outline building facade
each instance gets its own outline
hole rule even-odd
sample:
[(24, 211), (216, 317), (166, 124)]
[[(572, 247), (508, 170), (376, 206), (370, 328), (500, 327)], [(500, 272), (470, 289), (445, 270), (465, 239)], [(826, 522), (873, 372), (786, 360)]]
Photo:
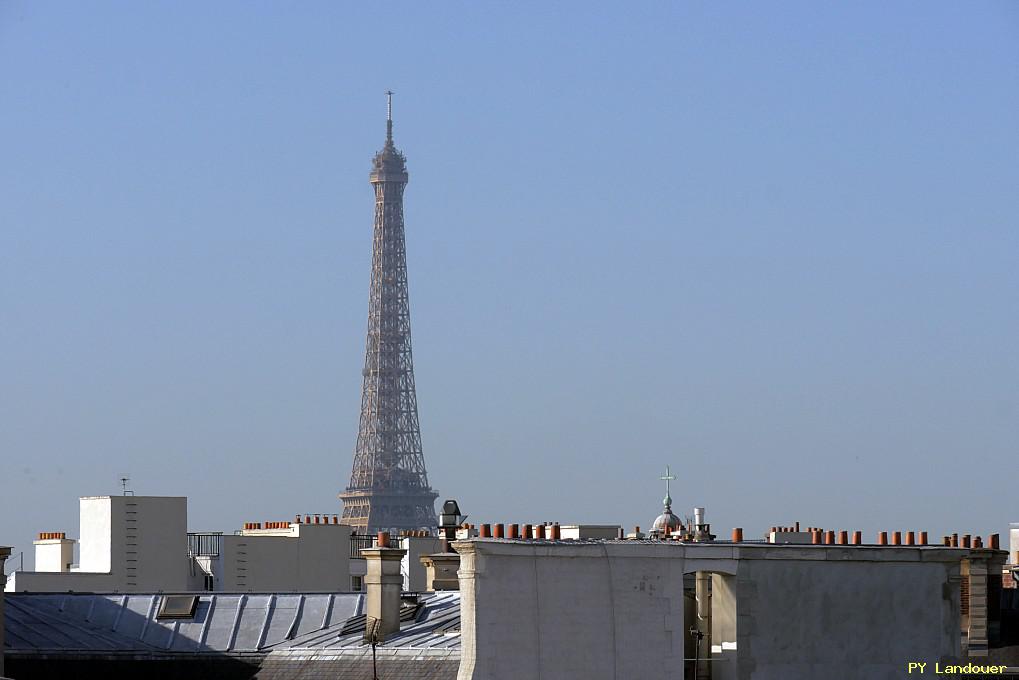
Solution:
[[(4, 588), (12, 592), (93, 592), (126, 593), (199, 591), (216, 592), (352, 592), (363, 590), (366, 570), (360, 550), (374, 546), (376, 537), (351, 533), (353, 528), (340, 524), (338, 516), (304, 515), (289, 521), (247, 523), (235, 532), (188, 532), (186, 497), (123, 496), (81, 497), (79, 539), (69, 538), (65, 532), (43, 532), (35, 543), (35, 571), (14, 570)], [(408, 553), (400, 567), (405, 591), (423, 591), (425, 570), (419, 556), (438, 550), (440, 540), (423, 531), (418, 534), (393, 538)]]

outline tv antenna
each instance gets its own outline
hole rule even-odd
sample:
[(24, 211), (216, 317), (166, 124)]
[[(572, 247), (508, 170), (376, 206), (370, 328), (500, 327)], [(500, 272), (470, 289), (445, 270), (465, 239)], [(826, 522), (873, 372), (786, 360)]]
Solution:
[(122, 494), (125, 496), (131, 495), (132, 496), (134, 495), (134, 491), (128, 489), (128, 483), (130, 480), (129, 476), (125, 472), (120, 479), (122, 489)]

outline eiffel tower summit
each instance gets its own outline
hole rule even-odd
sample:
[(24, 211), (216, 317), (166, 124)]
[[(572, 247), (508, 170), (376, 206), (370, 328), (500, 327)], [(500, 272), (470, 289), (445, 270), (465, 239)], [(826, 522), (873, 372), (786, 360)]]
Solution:
[(403, 206), (403, 193), (408, 180), (405, 156), (393, 145), (392, 93), (387, 93), (387, 132), (385, 146), (374, 157), (370, 180), (375, 192), (374, 232), (367, 335), (359, 429), (349, 486), (338, 496), (343, 500), (342, 522), (364, 533), (432, 528), (437, 524), (434, 502), (438, 494), (429, 486), (422, 449), (413, 368)]

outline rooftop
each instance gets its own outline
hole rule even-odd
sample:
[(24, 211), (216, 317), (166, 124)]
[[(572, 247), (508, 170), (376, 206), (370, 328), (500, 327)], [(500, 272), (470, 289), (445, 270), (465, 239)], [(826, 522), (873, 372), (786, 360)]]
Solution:
[[(41, 594), (9, 593), (6, 599), (7, 655), (70, 652), (93, 655), (132, 653), (190, 653), (265, 654), (271, 652), (303, 652), (318, 654), (364, 653), (364, 595), (355, 593), (316, 593), (294, 594), (254, 593), (241, 594), (201, 593), (182, 593), (198, 599), (192, 616), (165, 619), (158, 616), (163, 598), (171, 594)], [(423, 594), (416, 601), (404, 605), (401, 630), (389, 637), (379, 651), (413, 650), (416, 655), (460, 653), (460, 604), (459, 593)]]

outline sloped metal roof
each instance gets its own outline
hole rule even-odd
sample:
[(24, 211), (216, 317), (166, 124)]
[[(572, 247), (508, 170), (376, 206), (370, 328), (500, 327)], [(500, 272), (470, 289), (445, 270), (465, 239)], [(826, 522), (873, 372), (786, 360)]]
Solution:
[[(15, 654), (42, 652), (115, 653), (262, 653), (307, 650), (311, 655), (354, 653), (363, 648), (364, 594), (351, 593), (258, 593), (238, 594), (194, 593), (199, 598), (193, 619), (157, 619), (162, 594), (44, 594), (8, 593), (6, 599), (6, 651)], [(439, 593), (422, 595), (417, 606), (406, 607), (400, 632), (391, 634), (380, 649), (419, 651), (450, 655), (460, 647), (460, 593)]]

